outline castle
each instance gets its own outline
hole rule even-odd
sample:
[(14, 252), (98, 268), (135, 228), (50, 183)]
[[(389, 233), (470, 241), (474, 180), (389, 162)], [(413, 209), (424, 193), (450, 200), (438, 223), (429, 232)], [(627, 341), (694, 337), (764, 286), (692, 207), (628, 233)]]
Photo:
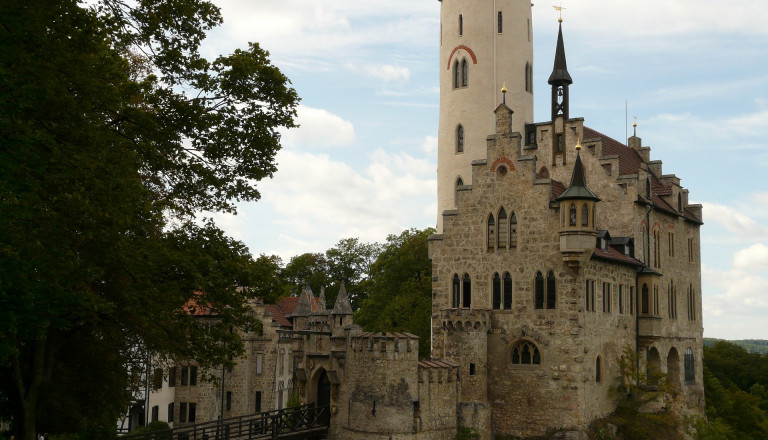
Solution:
[(430, 256), (433, 265), (432, 358), (418, 360), (418, 338), (408, 333), (367, 333), (354, 323), (352, 309), (343, 287), (332, 309), (307, 289), (297, 298), (284, 298), (274, 305), (253, 304), (254, 313), (265, 323), (262, 335), (244, 334), (247, 356), (232, 369), (219, 371), (217, 384), (199, 382), (194, 364), (156, 371), (147, 411), (152, 408), (152, 419), (171, 421), (175, 426), (285, 407), (291, 396), (332, 407), (329, 439), (454, 439), (459, 427), (472, 427), (482, 438), (539, 436), (553, 429), (578, 431), (615, 410), (615, 396), (609, 392), (619, 376), (619, 360), (626, 347), (638, 353), (643, 368), (660, 370), (674, 389), (665, 403), (691, 414), (703, 413), (700, 237), (701, 206), (689, 204), (687, 191), (674, 174), (663, 174), (661, 161), (650, 159), (650, 149), (634, 134), (625, 145), (584, 125), (584, 120), (569, 115), (569, 88), (573, 80), (568, 72), (561, 24), (551, 76), (551, 119), (533, 123), (531, 4), (528, 0), (497, 0), (493, 3), (441, 0), (440, 83), (441, 91), (438, 164), (438, 233), (430, 238)]

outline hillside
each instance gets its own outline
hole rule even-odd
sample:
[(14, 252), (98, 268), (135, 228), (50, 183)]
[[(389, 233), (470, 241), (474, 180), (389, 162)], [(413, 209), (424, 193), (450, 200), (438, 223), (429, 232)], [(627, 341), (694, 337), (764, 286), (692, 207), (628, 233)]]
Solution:
[[(728, 342), (732, 343), (739, 346), (743, 348), (747, 351), (751, 353), (755, 353), (768, 354), (768, 340), (760, 339), (746, 339), (742, 340), (728, 340)], [(721, 340), (723, 339), (711, 338), (704, 338), (704, 346), (710, 347), (717, 341)]]

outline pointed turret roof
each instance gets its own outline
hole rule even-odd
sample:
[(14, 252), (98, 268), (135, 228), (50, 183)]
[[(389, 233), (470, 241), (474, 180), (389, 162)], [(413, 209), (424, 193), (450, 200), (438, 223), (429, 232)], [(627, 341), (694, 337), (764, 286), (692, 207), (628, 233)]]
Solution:
[(592, 191), (587, 188), (582, 162), (580, 158), (580, 153), (577, 152), (577, 157), (574, 165), (571, 183), (569, 187), (557, 198), (557, 201), (572, 199), (589, 200), (599, 201), (600, 200)]
[(293, 316), (309, 316), (312, 312), (312, 300), (314, 296), (309, 285), (305, 285), (304, 289), (299, 297), (299, 299), (292, 315)]
[(571, 85), (573, 81), (567, 70), (567, 65), (562, 32), (562, 23), (560, 23), (553, 70), (549, 78), (548, 83), (551, 85), (561, 85), (566, 84)]
[(334, 315), (349, 315), (353, 314), (352, 308), (346, 291), (344, 282), (342, 281), (340, 289), (338, 293), (332, 313)]

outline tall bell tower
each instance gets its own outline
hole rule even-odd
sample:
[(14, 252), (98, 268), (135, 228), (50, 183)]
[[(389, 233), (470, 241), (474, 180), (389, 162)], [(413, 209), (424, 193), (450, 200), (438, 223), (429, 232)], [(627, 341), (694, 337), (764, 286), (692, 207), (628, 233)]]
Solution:
[(494, 110), (502, 103), (502, 86), (507, 88), (506, 105), (513, 110), (513, 130), (523, 133), (525, 124), (533, 122), (533, 42), (530, 0), (503, 0), (483, 1), (461, 0), (439, 0), (441, 5), (440, 56), (440, 113), (438, 139), (438, 202), (437, 231), (442, 232), (442, 211), (455, 209), (457, 185), (472, 185), (471, 161), (486, 158), (486, 135), (495, 132)]

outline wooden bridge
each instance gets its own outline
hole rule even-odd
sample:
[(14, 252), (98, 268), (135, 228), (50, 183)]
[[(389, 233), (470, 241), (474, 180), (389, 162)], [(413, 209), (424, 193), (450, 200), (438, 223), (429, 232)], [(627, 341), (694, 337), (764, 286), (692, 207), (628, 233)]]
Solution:
[(327, 437), (330, 418), (330, 406), (317, 406), (311, 404), (296, 407), (209, 422), (201, 423), (170, 429), (139, 433), (134, 435), (128, 434), (119, 438), (123, 440), (259, 440), (263, 439), (278, 440), (290, 440), (321, 439)]

